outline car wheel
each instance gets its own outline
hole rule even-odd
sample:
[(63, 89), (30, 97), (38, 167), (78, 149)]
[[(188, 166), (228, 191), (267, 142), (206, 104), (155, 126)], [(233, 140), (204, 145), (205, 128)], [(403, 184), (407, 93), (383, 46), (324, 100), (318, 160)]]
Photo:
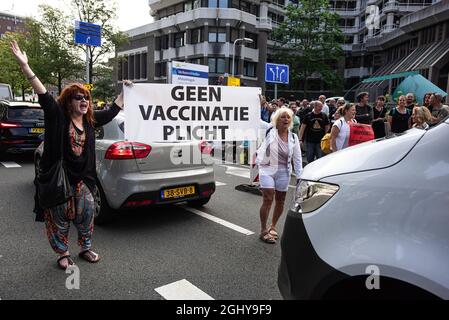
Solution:
[(188, 205), (191, 207), (201, 207), (205, 205), (210, 201), (211, 197), (206, 197), (208, 198), (204, 198), (196, 200), (195, 200), (188, 202)]
[(94, 196), (94, 205), (95, 203), (94, 218), (95, 224), (100, 225), (105, 224), (111, 220), (112, 214), (112, 210), (109, 206), (106, 199), (104, 192), (98, 182), (97, 185)]

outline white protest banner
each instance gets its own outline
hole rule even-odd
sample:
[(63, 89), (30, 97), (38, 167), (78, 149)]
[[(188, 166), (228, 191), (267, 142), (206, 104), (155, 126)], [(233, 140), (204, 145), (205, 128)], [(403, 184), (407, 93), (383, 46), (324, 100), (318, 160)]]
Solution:
[(125, 103), (125, 138), (130, 141), (135, 141), (144, 143), (157, 142), (166, 142), (195, 140), (218, 141), (256, 141), (260, 122), (260, 103), (259, 96), (261, 92), (261, 88), (243, 87), (209, 86), (193, 86), (162, 84), (135, 84), (131, 87), (124, 87)]

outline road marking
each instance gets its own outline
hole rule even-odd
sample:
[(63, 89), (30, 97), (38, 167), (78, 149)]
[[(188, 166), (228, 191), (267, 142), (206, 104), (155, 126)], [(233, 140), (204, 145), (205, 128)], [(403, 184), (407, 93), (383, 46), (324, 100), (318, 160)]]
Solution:
[(226, 186), (228, 184), (224, 183), (221, 183), (223, 182), (216, 181), (216, 186), (218, 187), (222, 186)]
[(234, 224), (227, 221), (211, 215), (198, 210), (194, 208), (192, 208), (185, 206), (181, 206), (181, 207), (190, 212), (194, 214), (198, 215), (211, 221), (219, 224), (233, 230), (248, 236), (254, 234), (254, 232)]
[(185, 279), (160, 287), (154, 290), (159, 294), (166, 300), (216, 300), (192, 284)]
[(19, 168), (22, 167), (18, 164), (14, 162), (1, 162), (2, 165), (7, 168)]
[(232, 166), (223, 165), (226, 169), (226, 174), (232, 175), (248, 179), (250, 179), (250, 169), (248, 168), (230, 167)]

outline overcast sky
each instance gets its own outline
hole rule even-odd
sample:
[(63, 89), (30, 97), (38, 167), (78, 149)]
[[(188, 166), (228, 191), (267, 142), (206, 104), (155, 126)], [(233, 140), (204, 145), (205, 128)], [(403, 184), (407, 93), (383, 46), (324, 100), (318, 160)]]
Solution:
[[(118, 4), (117, 20), (116, 24), (121, 31), (125, 31), (137, 27), (150, 23), (152, 20), (149, 11), (148, 0), (115, 0)], [(36, 16), (39, 4), (47, 4), (60, 9), (63, 9), (68, 7), (69, 0), (0, 0), (0, 12), (15, 14), (22, 16)]]

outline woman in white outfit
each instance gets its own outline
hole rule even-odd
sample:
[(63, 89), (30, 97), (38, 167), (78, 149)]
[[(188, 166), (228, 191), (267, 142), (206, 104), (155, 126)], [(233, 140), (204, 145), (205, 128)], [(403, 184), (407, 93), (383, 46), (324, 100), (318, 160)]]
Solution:
[(334, 123), (331, 130), (331, 137), (330, 141), (331, 147), (331, 151), (334, 152), (346, 148), (348, 145), (350, 133), (350, 126), (348, 123), (352, 122), (356, 123), (355, 117), (356, 113), (356, 109), (354, 105), (350, 104), (346, 104), (338, 109), (336, 113), (339, 113), (340, 117)]
[[(269, 130), (262, 144), (257, 152), (257, 158), (256, 162), (259, 167), (260, 188), (263, 195), (263, 203), (260, 209), (261, 230), (260, 239), (268, 243), (276, 243), (278, 236), (276, 229), (276, 225), (283, 211), (286, 194), (288, 190), (292, 168), (292, 159), (297, 178), (299, 178), (302, 171), (302, 161), (300, 145), (297, 135), (291, 132), (293, 125), (293, 112), (286, 107), (282, 107), (273, 114), (271, 122), (273, 127)], [(267, 226), (268, 219), (273, 200), (275, 200), (275, 206), (271, 226)]]

